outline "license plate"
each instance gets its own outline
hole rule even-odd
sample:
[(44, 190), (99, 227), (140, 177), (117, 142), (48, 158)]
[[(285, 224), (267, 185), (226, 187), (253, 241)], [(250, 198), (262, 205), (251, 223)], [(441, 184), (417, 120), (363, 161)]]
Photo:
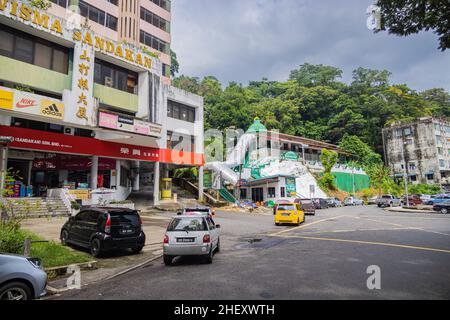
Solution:
[(177, 242), (181, 242), (185, 243), (194, 242), (194, 238), (177, 238)]
[(130, 228), (124, 228), (120, 230), (121, 234), (129, 234), (134, 233), (134, 230)]
[(282, 216), (289, 216), (291, 214), (287, 213), (283, 213)]

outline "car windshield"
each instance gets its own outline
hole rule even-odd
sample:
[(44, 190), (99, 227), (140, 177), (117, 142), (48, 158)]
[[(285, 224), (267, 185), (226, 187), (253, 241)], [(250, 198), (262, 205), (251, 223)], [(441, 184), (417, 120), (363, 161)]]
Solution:
[(288, 205), (280, 204), (277, 209), (281, 211), (282, 210), (286, 211), (293, 210), (294, 210), (294, 206), (292, 205)]
[(312, 202), (312, 201), (308, 199), (309, 200), (300, 200), (302, 204), (311, 204)]
[(174, 218), (169, 225), (167, 229), (167, 231), (206, 231), (207, 229), (206, 223), (203, 218)]
[(185, 212), (189, 213), (187, 212), (209, 212), (209, 209), (207, 208), (186, 208), (185, 211)]

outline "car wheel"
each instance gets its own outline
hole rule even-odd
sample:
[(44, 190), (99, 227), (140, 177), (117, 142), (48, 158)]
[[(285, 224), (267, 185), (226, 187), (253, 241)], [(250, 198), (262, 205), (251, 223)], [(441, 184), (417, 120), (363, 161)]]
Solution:
[(135, 247), (131, 249), (133, 254), (138, 254), (142, 251), (143, 247), (144, 246), (137, 246), (139, 247)]
[(301, 223), (299, 218), (298, 217), (297, 225), (301, 225), (299, 224)]
[(276, 226), (280, 226), (280, 223), (275, 223)]
[(21, 282), (10, 282), (0, 287), (0, 300), (31, 300), (32, 298), (31, 291), (29, 287), (25, 284)]
[(164, 263), (167, 267), (168, 266), (172, 265), (173, 257), (174, 256), (164, 255), (163, 256)]
[(220, 252), (220, 238), (218, 238), (218, 244), (217, 242), (216, 252)]
[(67, 230), (63, 230), (61, 233), (61, 238), (60, 236), (61, 243), (64, 247), (65, 246), (67, 245), (67, 241), (69, 237), (69, 234)]
[(100, 257), (102, 252), (101, 247), (101, 243), (99, 239), (98, 238), (94, 238), (91, 242), (90, 247), (90, 251), (92, 256), (98, 258), (96, 257)]
[(443, 214), (447, 214), (448, 213), (448, 209), (446, 208), (441, 208), (440, 212)]
[(213, 255), (214, 253), (212, 248), (211, 246), (210, 252), (206, 255), (205, 259), (206, 257), (206, 263), (211, 264), (213, 260)]

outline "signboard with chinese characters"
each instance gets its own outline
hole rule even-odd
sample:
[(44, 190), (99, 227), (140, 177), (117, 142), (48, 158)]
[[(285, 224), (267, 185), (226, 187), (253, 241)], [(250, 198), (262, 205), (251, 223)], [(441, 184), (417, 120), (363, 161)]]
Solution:
[(52, 118), (62, 120), (64, 116), (64, 105), (60, 100), (52, 99), (31, 93), (12, 89), (4, 87), (0, 87), (0, 108), (25, 114)]
[(94, 50), (90, 46), (79, 43), (76, 43), (74, 50), (74, 72), (72, 78), (72, 89), (70, 97), (71, 105), (71, 112), (66, 115), (65, 120), (69, 122), (85, 125), (94, 126), (96, 123), (96, 119), (94, 109), (93, 86), (94, 84), (94, 59), (95, 61)]

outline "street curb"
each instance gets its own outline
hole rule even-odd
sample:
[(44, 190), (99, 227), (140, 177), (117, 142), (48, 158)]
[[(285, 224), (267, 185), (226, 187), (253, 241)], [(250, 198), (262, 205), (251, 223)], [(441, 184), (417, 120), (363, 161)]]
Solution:
[(392, 212), (409, 213), (415, 213), (432, 214), (438, 214), (440, 213), (430, 210), (422, 210), (418, 209), (414, 210), (400, 210), (390, 209), (384, 208), (383, 210), (387, 212)]
[[(112, 275), (106, 277), (102, 279), (97, 280), (87, 283), (81, 285), (81, 287), (83, 287), (100, 282), (101, 281), (109, 280), (134, 270), (148, 263), (158, 259), (162, 257), (164, 255), (160, 254), (158, 255), (150, 258), (136, 265), (130, 267), (126, 269)], [(46, 288), (48, 295), (46, 296), (58, 294), (71, 290), (73, 290), (68, 288), (59, 289), (52, 287), (48, 284)]]

